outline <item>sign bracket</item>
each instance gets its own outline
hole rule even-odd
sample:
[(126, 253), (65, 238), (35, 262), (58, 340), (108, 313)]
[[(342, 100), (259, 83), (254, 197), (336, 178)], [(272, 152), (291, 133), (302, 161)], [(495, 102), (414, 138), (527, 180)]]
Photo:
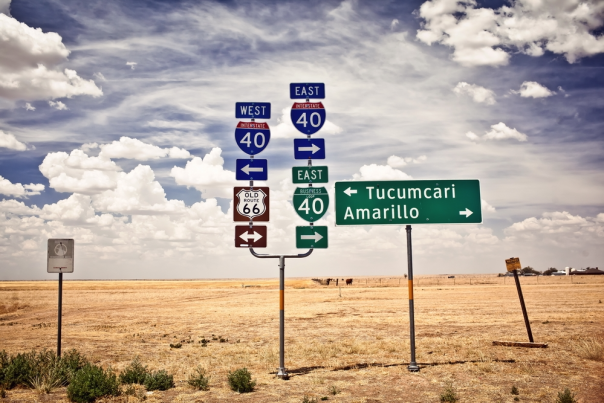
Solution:
[(284, 276), (285, 258), (305, 258), (312, 254), (313, 250), (312, 248), (305, 253), (294, 255), (279, 255), (259, 254), (254, 251), (252, 247), (249, 248), (251, 254), (255, 257), (260, 258), (279, 258), (280, 280), (280, 322), (279, 326), (280, 330), (280, 337), (279, 339), (280, 345), (279, 366), (277, 374), (278, 378), (285, 380), (290, 379), (284, 364), (284, 348), (285, 346), (284, 339)]

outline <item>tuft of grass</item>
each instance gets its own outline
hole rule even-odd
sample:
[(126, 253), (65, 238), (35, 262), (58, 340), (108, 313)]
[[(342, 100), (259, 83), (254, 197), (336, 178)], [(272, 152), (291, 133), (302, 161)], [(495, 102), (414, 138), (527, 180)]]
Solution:
[(519, 391), (517, 387), (516, 386), (512, 386), (511, 393), (513, 395), (519, 395)]
[(147, 367), (142, 365), (137, 355), (125, 370), (119, 376), (120, 383), (125, 384), (144, 384), (146, 378), (149, 373)]
[(198, 366), (193, 374), (190, 375), (187, 381), (189, 385), (199, 390), (205, 391), (209, 390), (209, 385), (210, 377), (206, 376), (205, 370), (200, 366)]
[(580, 357), (596, 361), (604, 361), (604, 342), (600, 339), (591, 338), (589, 339), (581, 340), (574, 345), (574, 349)]
[(318, 403), (317, 399), (315, 398), (311, 398), (305, 395), (302, 400), (301, 403)]
[(440, 398), (440, 402), (443, 403), (454, 403), (458, 401), (458, 398), (452, 386), (452, 384), (448, 384), (444, 391), (441, 393)]
[(319, 400), (323, 401), (327, 401), (328, 399), (328, 397), (326, 396), (324, 396)]
[(154, 373), (150, 373), (145, 377), (144, 385), (148, 391), (157, 390), (161, 390), (163, 391), (174, 387), (173, 375), (168, 374), (165, 370), (160, 370)]
[(182, 345), (179, 341), (179, 343), (172, 344), (172, 343), (169, 344), (170, 348), (178, 349), (182, 347)]
[(574, 403), (578, 402), (575, 399), (575, 394), (571, 392), (568, 388), (565, 388), (564, 392), (558, 392), (556, 403)]
[(245, 393), (252, 392), (256, 384), (256, 381), (253, 381), (251, 373), (249, 372), (247, 368), (241, 368), (228, 373), (228, 382), (231, 389), (239, 393)]
[(328, 390), (329, 394), (334, 395), (334, 396), (342, 392), (340, 391), (342, 390), (338, 389), (335, 385), (333, 385), (328, 388)]
[(92, 402), (103, 396), (115, 396), (119, 395), (119, 383), (116, 374), (110, 369), (104, 370), (99, 366), (87, 363), (83, 368), (76, 372), (72, 380), (67, 389), (67, 394), (70, 400), (79, 403)]

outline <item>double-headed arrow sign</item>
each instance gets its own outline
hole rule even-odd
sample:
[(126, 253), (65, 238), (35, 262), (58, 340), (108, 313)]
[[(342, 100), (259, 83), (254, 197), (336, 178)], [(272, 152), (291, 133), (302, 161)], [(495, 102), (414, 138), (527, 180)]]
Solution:
[(455, 223), (481, 223), (482, 219), (479, 180), (413, 180), (411, 181), (374, 181), (360, 182), (348, 181), (335, 183), (335, 203), (336, 225), (373, 225), (396, 224), (432, 224)]
[(235, 247), (251, 247), (262, 248), (267, 246), (267, 226), (258, 226), (250, 227), (247, 225), (235, 226)]

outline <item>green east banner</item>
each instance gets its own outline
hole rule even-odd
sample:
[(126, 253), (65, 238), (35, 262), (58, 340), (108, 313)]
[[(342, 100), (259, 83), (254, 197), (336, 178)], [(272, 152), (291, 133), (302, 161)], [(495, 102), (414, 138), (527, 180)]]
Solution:
[(302, 188), (296, 188), (292, 199), (295, 210), (301, 218), (309, 222), (316, 222), (326, 213), (329, 205), (329, 196), (325, 187), (304, 187)]
[(328, 230), (327, 226), (296, 226), (296, 248), (303, 249), (313, 248), (317, 249), (328, 248)]
[(304, 167), (292, 167), (292, 180), (294, 184), (307, 183), (328, 183), (328, 166), (306, 166)]
[(411, 180), (409, 181), (348, 181), (335, 183), (335, 203), (336, 225), (437, 224), (466, 223), (482, 223), (480, 189), (479, 180)]

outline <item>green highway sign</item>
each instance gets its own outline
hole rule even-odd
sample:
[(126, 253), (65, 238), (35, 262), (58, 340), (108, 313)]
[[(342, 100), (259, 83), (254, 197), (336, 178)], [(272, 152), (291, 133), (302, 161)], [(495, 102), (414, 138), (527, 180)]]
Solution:
[(305, 183), (328, 183), (328, 166), (306, 166), (304, 167), (292, 167), (292, 179), (294, 184)]
[(293, 204), (296, 212), (301, 218), (309, 222), (314, 222), (319, 220), (327, 211), (329, 204), (329, 196), (326, 189), (323, 187), (306, 187), (302, 188), (296, 188), (293, 197)]
[(313, 248), (317, 249), (320, 248), (328, 248), (328, 230), (327, 226), (296, 226), (296, 248), (302, 249)]
[(335, 203), (336, 225), (436, 224), (467, 223), (482, 223), (480, 189), (478, 180), (410, 180), (408, 181), (348, 181), (335, 183)]

